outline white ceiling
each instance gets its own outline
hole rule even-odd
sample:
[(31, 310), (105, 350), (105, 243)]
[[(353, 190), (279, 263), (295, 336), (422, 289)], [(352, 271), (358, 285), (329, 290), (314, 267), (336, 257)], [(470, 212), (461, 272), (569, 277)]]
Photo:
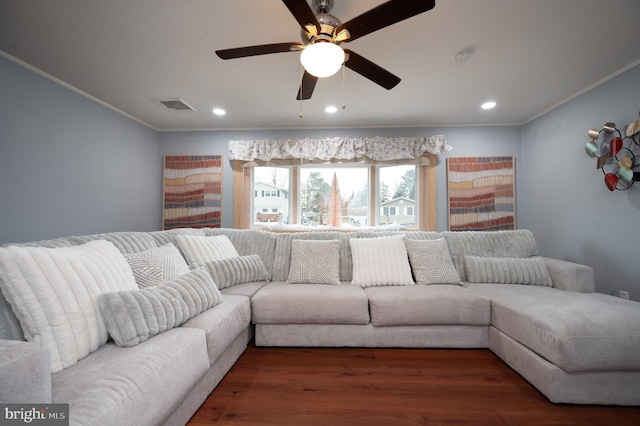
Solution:
[[(402, 78), (401, 83), (389, 92), (347, 68), (344, 92), (342, 73), (319, 81), (311, 100), (302, 102), (304, 118), (297, 117), (302, 104), (295, 100), (300, 78), (299, 53), (284, 53), (223, 61), (216, 56), (214, 50), (260, 44), (300, 41), (300, 27), (280, 0), (0, 0), (0, 50), (18, 60), (59, 80), (156, 129), (161, 130), (196, 129), (265, 129), (367, 127), (401, 127), (521, 124), (640, 61), (640, 0), (436, 0), (435, 9), (343, 45)], [(337, 0), (331, 13), (344, 22), (383, 2), (379, 0)], [(181, 98), (198, 111), (170, 112), (153, 101), (166, 98)], [(467, 63), (455, 63), (454, 54), (466, 49), (474, 51)], [(345, 96), (347, 108), (331, 115), (324, 112), (325, 105), (341, 106)], [(480, 103), (494, 99), (499, 105), (492, 111), (480, 110)], [(228, 113), (222, 117), (212, 115), (213, 107), (223, 107)]]

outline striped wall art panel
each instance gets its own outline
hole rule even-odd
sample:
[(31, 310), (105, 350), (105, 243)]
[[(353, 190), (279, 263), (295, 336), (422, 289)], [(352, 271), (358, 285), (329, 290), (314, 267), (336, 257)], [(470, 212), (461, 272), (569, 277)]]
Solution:
[(209, 227), (221, 227), (222, 166), (222, 155), (193, 155), (189, 156), (164, 156), (164, 186), (163, 229), (168, 229), (188, 227), (198, 228)]
[(497, 156), (493, 157), (460, 157), (447, 159), (449, 228), (454, 231), (477, 230), (512, 230), (516, 228), (515, 201), (515, 160), (513, 156)]

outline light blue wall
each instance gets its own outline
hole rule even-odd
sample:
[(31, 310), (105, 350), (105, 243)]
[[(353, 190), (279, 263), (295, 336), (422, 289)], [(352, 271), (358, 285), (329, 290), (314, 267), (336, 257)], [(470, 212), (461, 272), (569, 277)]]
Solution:
[(19, 242), (63, 236), (122, 230), (154, 230), (160, 227), (161, 216), (160, 209), (161, 192), (158, 186), (161, 175), (157, 146), (157, 133), (5, 58), (0, 57), (0, 231), (0, 243)]
[[(225, 167), (223, 173), (223, 227), (233, 227), (233, 178), (232, 169), (227, 156), (228, 140), (251, 140), (256, 139), (279, 140), (295, 138), (318, 138), (342, 136), (347, 137), (368, 137), (372, 136), (393, 137), (426, 137), (438, 134), (443, 134), (448, 143), (455, 148), (447, 154), (440, 156), (437, 177), (437, 205), (437, 230), (447, 230), (446, 156), (515, 155), (517, 165), (522, 154), (520, 127), (459, 127), (457, 128), (410, 128), (360, 129), (253, 131), (221, 132), (174, 132), (160, 133), (159, 140), (160, 156), (172, 155), (219, 154), (225, 155)], [(516, 165), (516, 174), (520, 173)]]
[(640, 301), (640, 182), (628, 190), (611, 192), (605, 187), (603, 173), (595, 168), (596, 162), (585, 154), (584, 147), (588, 140), (587, 131), (592, 128), (601, 128), (605, 122), (612, 121), (622, 128), (640, 118), (640, 65), (557, 108), (524, 126), (522, 139), (524, 166), (519, 183), (520, 192), (525, 195), (519, 201), (520, 224), (534, 232), (541, 255), (559, 258), (589, 265), (595, 269), (597, 290), (608, 294), (615, 290), (629, 290), (631, 299)]

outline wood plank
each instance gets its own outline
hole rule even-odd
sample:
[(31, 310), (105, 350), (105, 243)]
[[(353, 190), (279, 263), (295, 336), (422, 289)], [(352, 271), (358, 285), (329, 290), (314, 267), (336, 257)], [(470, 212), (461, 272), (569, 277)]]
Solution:
[(455, 424), (496, 425), (640, 425), (640, 407), (592, 406), (553, 404), (487, 349), (446, 349), (316, 348), (258, 348), (251, 344), (236, 364), (188, 423), (192, 426), (215, 425), (398, 425)]

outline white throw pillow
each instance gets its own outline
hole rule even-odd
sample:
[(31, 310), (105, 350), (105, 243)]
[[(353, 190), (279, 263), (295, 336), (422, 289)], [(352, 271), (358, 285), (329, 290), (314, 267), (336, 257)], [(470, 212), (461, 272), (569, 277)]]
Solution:
[(136, 253), (125, 254), (125, 257), (133, 272), (138, 287), (142, 288), (157, 285), (170, 280), (191, 270), (177, 248), (171, 242), (160, 247), (155, 248)]
[(9, 246), (0, 249), (0, 284), (3, 293), (19, 320), (26, 340), (40, 344), (48, 350), (52, 374), (73, 365), (107, 342), (108, 332), (97, 305), (97, 295), (107, 292), (138, 289), (132, 271), (123, 255), (112, 243), (104, 240), (97, 240), (78, 246), (59, 248), (27, 247)]
[(212, 236), (203, 236), (177, 235), (176, 240), (186, 260), (189, 265), (200, 264), (210, 261), (219, 260), (237, 257), (240, 256), (234, 245), (226, 235)]
[(403, 235), (395, 235), (372, 238), (353, 238), (349, 240), (352, 252), (353, 264), (353, 279), (352, 284), (362, 287), (392, 285), (414, 285)]
[(288, 278), (285, 282), (295, 284), (325, 284), (340, 285), (339, 265), (340, 240), (292, 240), (291, 263)]
[(454, 265), (450, 255), (447, 242), (444, 238), (440, 238), (433, 240), (416, 240), (406, 239), (405, 242), (412, 270), (417, 284), (461, 284), (460, 277)]

